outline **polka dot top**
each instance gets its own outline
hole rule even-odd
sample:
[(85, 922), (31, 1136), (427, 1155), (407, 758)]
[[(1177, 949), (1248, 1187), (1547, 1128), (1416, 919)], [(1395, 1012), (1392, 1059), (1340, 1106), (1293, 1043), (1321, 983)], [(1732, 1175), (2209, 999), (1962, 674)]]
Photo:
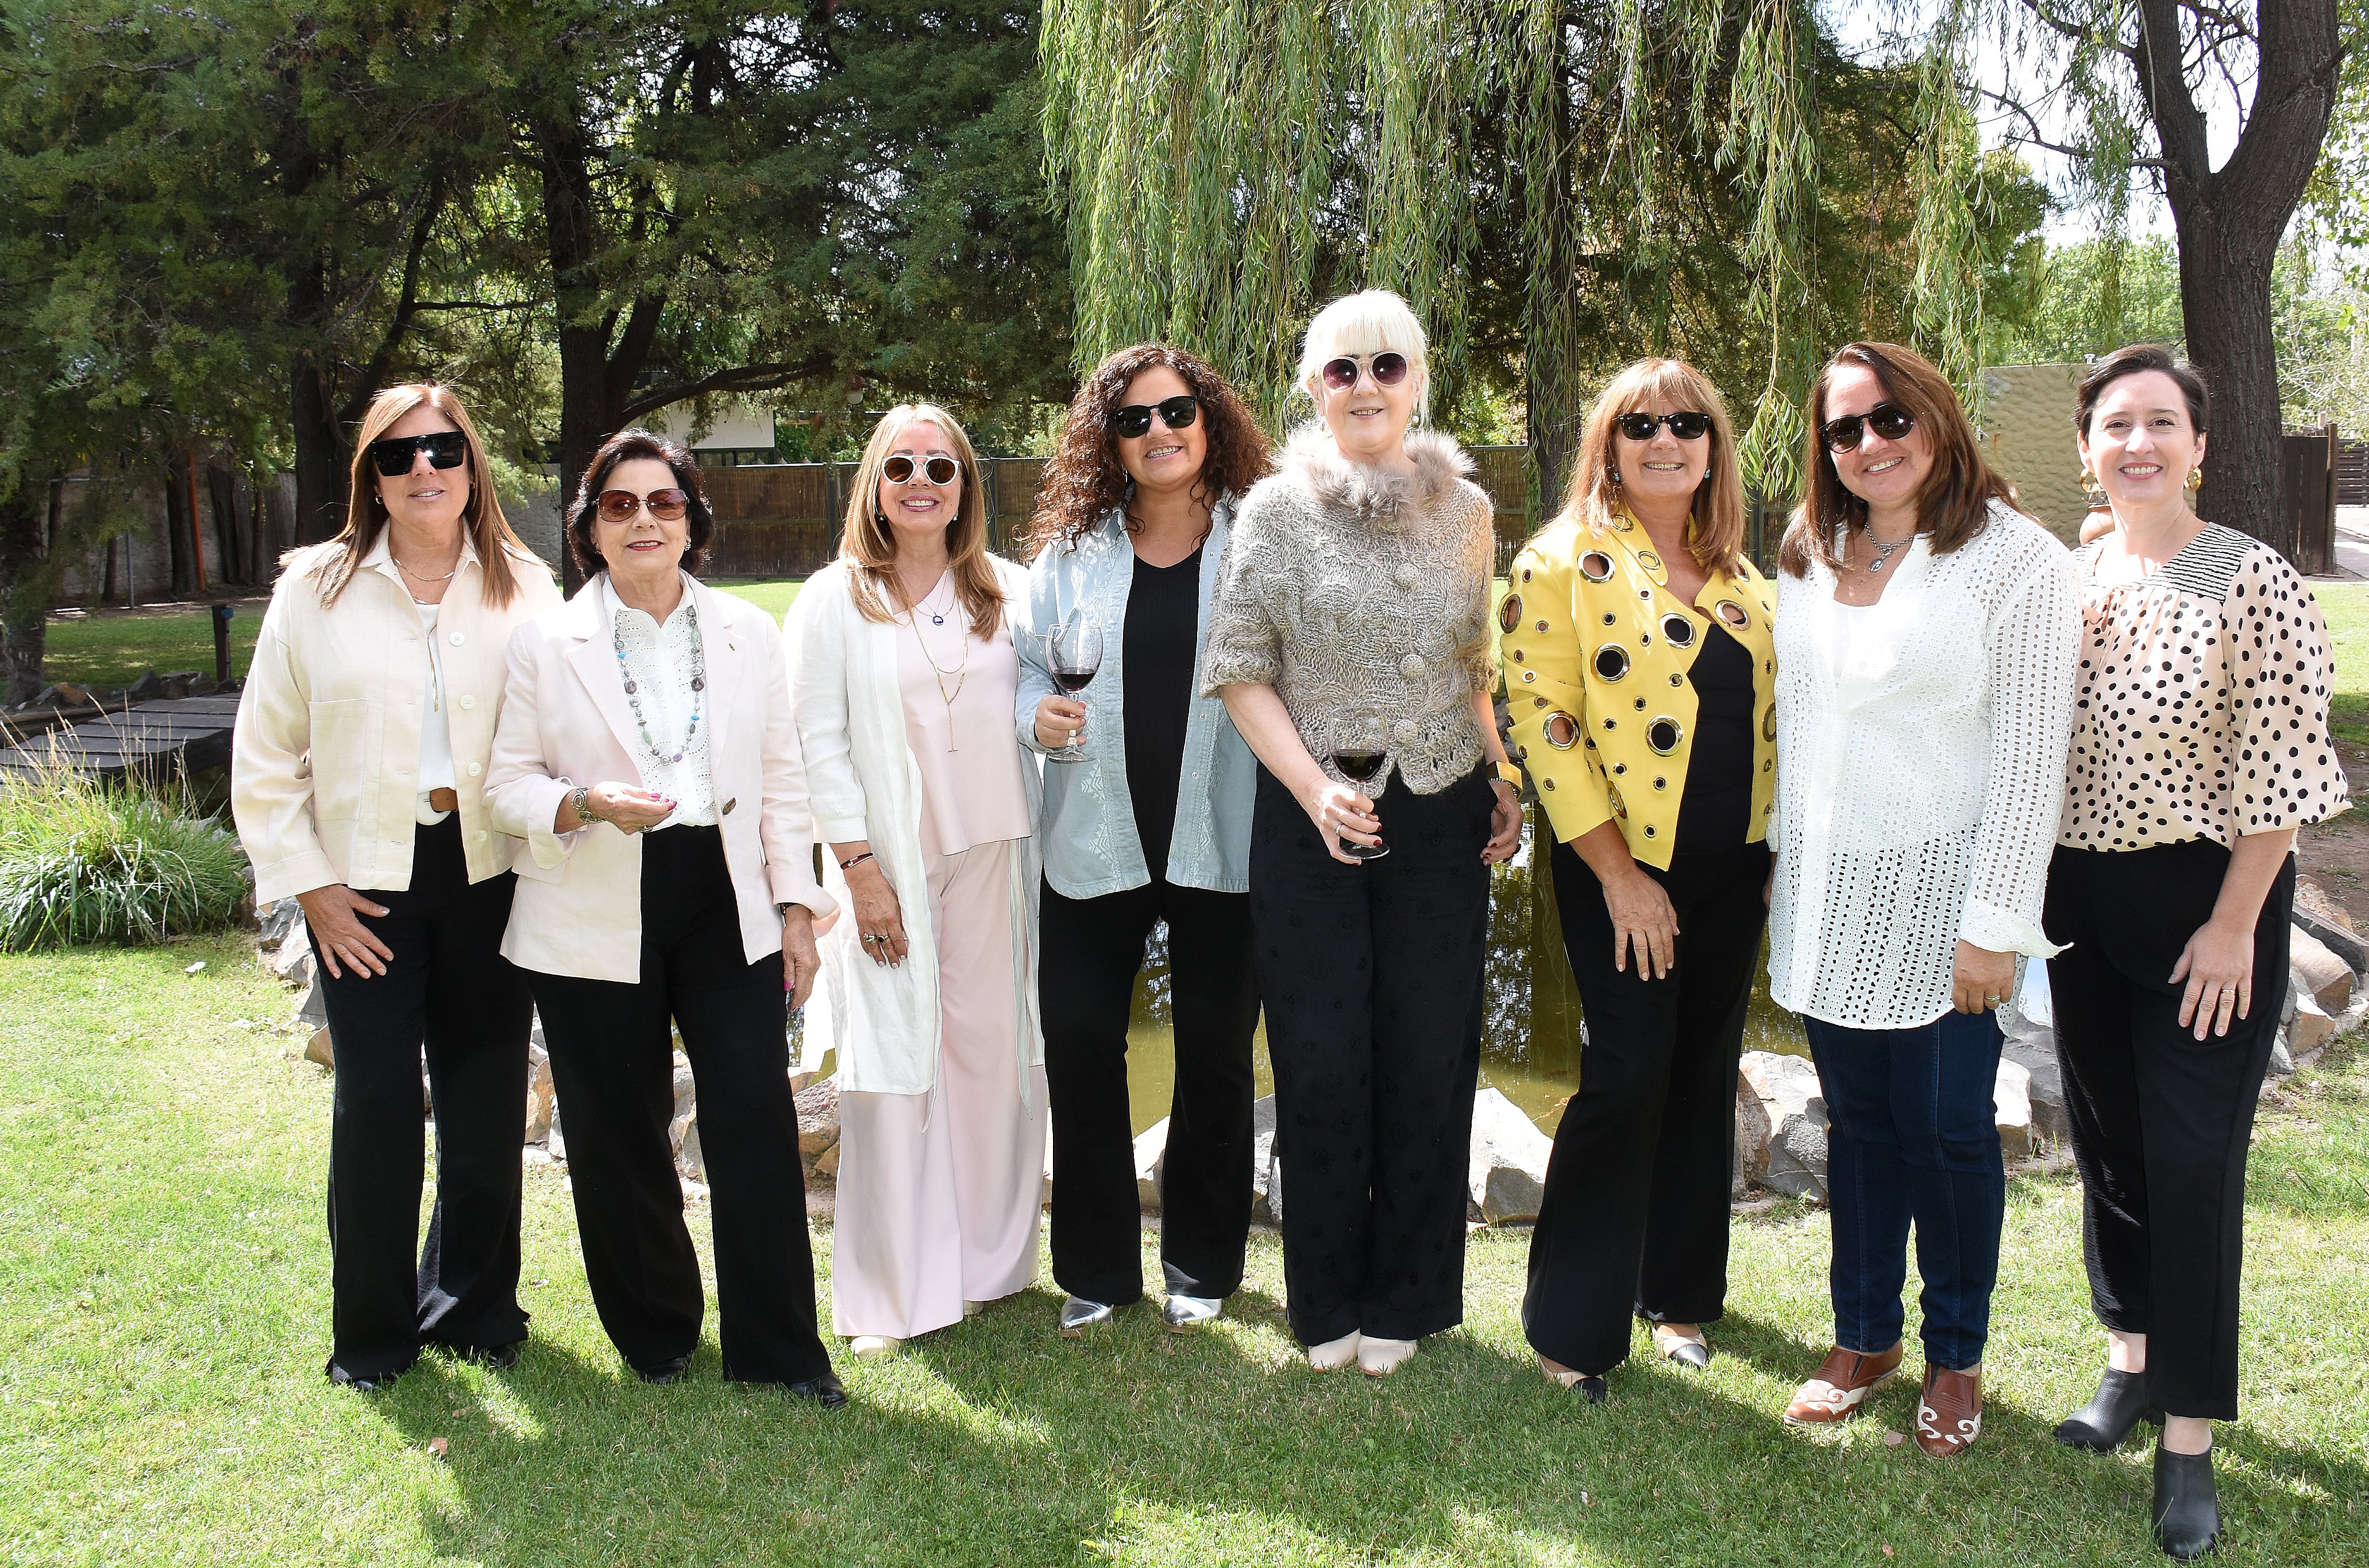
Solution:
[(2329, 818), (2349, 804), (2349, 787), (2328, 729), (2332, 659), (2324, 620), (2308, 589), (2274, 548), (2228, 528), (2209, 523), (2196, 538), (2141, 581), (2107, 586), (2094, 580), (2101, 541), (2079, 552), (2084, 621), (2060, 846), (2124, 852), (2206, 837), (2227, 846), (2239, 835), (2291, 829)]

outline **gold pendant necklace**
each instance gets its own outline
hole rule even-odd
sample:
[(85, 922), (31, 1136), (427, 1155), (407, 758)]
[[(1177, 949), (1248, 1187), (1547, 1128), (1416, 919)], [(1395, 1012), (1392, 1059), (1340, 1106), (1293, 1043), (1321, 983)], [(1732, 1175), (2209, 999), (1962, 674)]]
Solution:
[[(952, 670), (939, 667), (919, 631), (918, 621), (919, 606), (908, 606), (905, 620), (923, 658), (932, 670), (946, 715), (949, 754), (958, 750), (955, 738), (952, 713), (952, 704), (959, 695), (967, 680), (969, 632), (967, 621), (962, 624), (959, 635), (963, 645), (959, 665)], [(949, 674), (956, 675), (956, 683), (952, 694), (945, 690), (944, 677)], [(933, 624), (943, 624), (943, 616), (933, 616)], [(957, 607), (950, 604), (949, 612)]]

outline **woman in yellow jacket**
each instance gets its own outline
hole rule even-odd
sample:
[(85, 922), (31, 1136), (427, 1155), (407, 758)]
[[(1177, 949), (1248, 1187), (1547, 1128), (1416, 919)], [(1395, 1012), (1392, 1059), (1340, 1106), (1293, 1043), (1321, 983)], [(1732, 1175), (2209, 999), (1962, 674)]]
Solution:
[(1648, 359), (1619, 372), (1590, 412), (1562, 512), (1519, 555), (1500, 616), (1514, 737), (1554, 831), (1550, 864), (1566, 946), (1589, 1029), (1580, 1086), (1559, 1126), (1532, 1246), (1523, 1323), (1545, 1374), (1595, 1402), (1607, 1397), (1603, 1376), (1630, 1354), (1631, 1312), (1649, 1322), (1661, 1355), (1697, 1368), (1711, 1358), (1700, 1327), (1723, 1312), (1737, 1068), (1745, 1009), (1765, 922), (1775, 750), (1772, 593), (1743, 554), (1744, 509), (1732, 427), (1715, 390), (1683, 362)]

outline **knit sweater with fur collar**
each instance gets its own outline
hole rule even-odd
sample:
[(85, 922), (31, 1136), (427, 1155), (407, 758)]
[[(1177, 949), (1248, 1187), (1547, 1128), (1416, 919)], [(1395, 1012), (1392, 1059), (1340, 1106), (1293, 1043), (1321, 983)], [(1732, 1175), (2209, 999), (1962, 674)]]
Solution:
[(1390, 753), (1384, 771), (1360, 788), (1378, 796), (1394, 769), (1415, 794), (1436, 794), (1470, 772), (1482, 757), (1483, 740), (1471, 695), (1494, 691), (1497, 676), (1486, 624), (1494, 556), (1491, 500), (1468, 476), (1473, 465), (1452, 439), (1434, 432), (1409, 432), (1403, 444), (1412, 469), (1399, 473), (1348, 461), (1322, 427), (1310, 425), (1292, 435), (1276, 473), (1253, 486), (1238, 509), (1210, 616), (1201, 675), (1204, 692), (1239, 681), (1274, 685), (1313, 758), (1337, 779), (1331, 758), (1355, 713), (1376, 711), (1387, 726)]

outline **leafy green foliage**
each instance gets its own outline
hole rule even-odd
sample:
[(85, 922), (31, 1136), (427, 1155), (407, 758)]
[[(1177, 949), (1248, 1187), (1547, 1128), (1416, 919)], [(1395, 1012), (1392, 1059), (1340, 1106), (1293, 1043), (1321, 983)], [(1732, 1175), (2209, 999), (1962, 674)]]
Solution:
[(12, 774), (0, 779), (0, 953), (101, 942), (154, 943), (226, 924), (250, 889), (246, 863), (234, 833), (219, 820), (199, 815), (186, 792), (99, 784), (60, 766), (34, 775)]

